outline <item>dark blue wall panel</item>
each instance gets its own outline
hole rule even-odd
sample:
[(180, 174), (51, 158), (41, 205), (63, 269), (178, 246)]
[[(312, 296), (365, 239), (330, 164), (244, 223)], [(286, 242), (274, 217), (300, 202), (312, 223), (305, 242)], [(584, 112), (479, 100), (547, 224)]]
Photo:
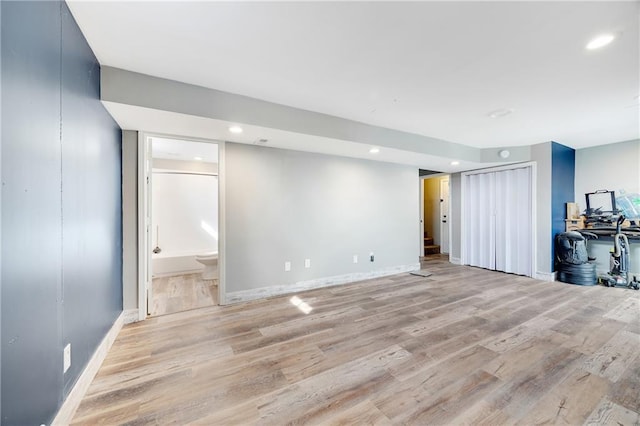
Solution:
[(72, 367), (65, 375), (65, 395), (69, 391), (99, 343), (122, 310), (121, 261), (122, 254), (120, 216), (121, 168), (120, 131), (99, 100), (100, 88), (100, 66), (66, 6), (62, 3), (62, 109), (61, 113), (62, 155), (63, 275), (63, 344), (71, 343), (73, 359)]
[[(2, 112), (1, 275), (1, 412), (3, 425), (49, 423), (89, 358), (121, 310), (120, 131), (99, 102), (99, 67), (64, 3), (59, 1), (13, 2), (1, 1), (2, 56)], [(63, 376), (62, 351), (69, 341), (72, 345), (72, 368)]]
[[(551, 208), (552, 226), (552, 242), (555, 242), (555, 235), (565, 231), (566, 203), (574, 201), (575, 154), (575, 150), (555, 142), (552, 142), (551, 146), (552, 164), (552, 204)], [(552, 246), (552, 266), (555, 262), (555, 246)]]
[(2, 367), (2, 424), (41, 424), (47, 421), (58, 405), (63, 378), (60, 334), (61, 250), (61, 208), (60, 185), (61, 178), (60, 117), (60, 4), (53, 2), (2, 2), (2, 218)]

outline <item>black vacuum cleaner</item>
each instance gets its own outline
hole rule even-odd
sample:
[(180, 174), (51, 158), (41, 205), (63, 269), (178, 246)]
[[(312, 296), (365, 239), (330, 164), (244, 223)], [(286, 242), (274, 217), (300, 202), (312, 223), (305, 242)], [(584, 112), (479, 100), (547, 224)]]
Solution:
[(598, 282), (608, 287), (623, 286), (637, 290), (640, 289), (640, 283), (635, 276), (630, 281), (629, 270), (629, 244), (627, 236), (621, 232), (621, 226), (625, 219), (624, 215), (620, 215), (616, 223), (616, 233), (614, 236), (614, 247), (610, 253), (610, 271), (605, 275), (598, 276)]

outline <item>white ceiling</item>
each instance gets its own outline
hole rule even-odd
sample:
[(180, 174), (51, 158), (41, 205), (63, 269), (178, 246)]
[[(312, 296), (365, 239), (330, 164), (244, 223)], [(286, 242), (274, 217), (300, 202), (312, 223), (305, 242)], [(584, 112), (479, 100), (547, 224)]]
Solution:
[[(639, 1), (612, 2), (343, 2), (95, 2), (71, 1), (68, 5), (101, 64), (198, 85), (309, 110), (476, 147), (518, 146), (554, 141), (576, 148), (640, 138), (640, 116)], [(612, 44), (595, 52), (584, 49), (590, 38), (604, 32), (614, 32), (619, 36)], [(489, 118), (490, 112), (501, 109), (513, 109), (513, 113), (501, 118)]]

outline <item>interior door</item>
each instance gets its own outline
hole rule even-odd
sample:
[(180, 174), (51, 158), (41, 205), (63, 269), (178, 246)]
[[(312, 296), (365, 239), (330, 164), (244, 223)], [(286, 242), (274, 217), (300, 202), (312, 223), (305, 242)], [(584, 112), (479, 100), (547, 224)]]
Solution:
[(449, 210), (449, 178), (447, 177), (440, 180), (440, 239), (441, 253), (449, 254), (449, 229), (450, 225)]

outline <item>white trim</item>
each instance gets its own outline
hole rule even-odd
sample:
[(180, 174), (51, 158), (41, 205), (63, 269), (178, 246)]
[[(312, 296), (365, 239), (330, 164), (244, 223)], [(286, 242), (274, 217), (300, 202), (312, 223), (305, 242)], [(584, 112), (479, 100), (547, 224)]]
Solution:
[(534, 161), (527, 161), (529, 162), (515, 163), (511, 164), (502, 166), (490, 167), (492, 168), (479, 169), (463, 172), (460, 174), (463, 176), (478, 174), (482, 174), (501, 171), (510, 170), (529, 167), (534, 165), (537, 163)]
[(220, 305), (226, 304), (226, 212), (226, 145), (225, 141), (218, 141), (218, 218), (218, 300)]
[(448, 254), (451, 259), (452, 247), (453, 225), (452, 204), (451, 189), (452, 181), (451, 174), (447, 174), (448, 186), (448, 198), (449, 196), (448, 205), (447, 221), (448, 223)]
[(451, 257), (451, 255), (449, 259), (450, 263), (457, 265), (462, 265), (461, 259), (456, 257)]
[[(440, 239), (439, 244), (441, 248), (440, 252), (443, 254), (449, 254), (451, 251), (451, 210), (450, 181), (450, 177), (451, 176), (447, 175), (441, 178), (440, 178), (438, 187), (439, 193), (439, 200), (444, 200), (442, 192), (442, 185), (444, 181), (446, 181), (447, 191), (447, 201), (446, 222), (446, 226), (443, 226), (442, 222), (443, 218), (442, 211), (442, 201), (439, 202), (439, 213)], [(446, 252), (442, 250), (443, 246), (443, 228), (448, 228), (447, 243)]]
[(419, 247), (419, 257), (425, 256), (424, 243), (425, 222), (424, 211), (424, 187), (426, 176), (419, 176), (419, 218), (420, 222)]
[(227, 296), (225, 304), (230, 304), (243, 302), (288, 294), (344, 284), (402, 273), (415, 271), (420, 269), (420, 262), (415, 264), (403, 265), (385, 268), (380, 270), (365, 272), (360, 272), (316, 279), (298, 282), (292, 284), (273, 286), (235, 292), (227, 294)]
[(194, 171), (178, 170), (170, 169), (152, 168), (152, 173), (161, 174), (177, 174), (196, 175), (209, 176), (213, 176), (217, 177), (219, 172), (202, 172)]
[[(51, 425), (70, 425), (75, 413), (93, 380), (115, 340), (123, 325), (125, 314), (123, 311), (115, 321), (111, 328), (98, 346), (61, 406)], [(134, 313), (137, 315), (137, 309)]]
[(550, 282), (556, 281), (556, 272), (546, 272), (536, 271), (535, 274), (535, 279)]
[(123, 324), (128, 324), (140, 321), (138, 313), (139, 313), (139, 309), (128, 309), (123, 311), (122, 315), (123, 319)]
[[(531, 227), (532, 261), (532, 275), (537, 276), (538, 261), (537, 250), (537, 164), (535, 161), (529, 163), (531, 168), (531, 182), (530, 180), (531, 188), (530, 187), (531, 195), (531, 203), (532, 219)], [(554, 274), (554, 281), (555, 279), (555, 272)]]

